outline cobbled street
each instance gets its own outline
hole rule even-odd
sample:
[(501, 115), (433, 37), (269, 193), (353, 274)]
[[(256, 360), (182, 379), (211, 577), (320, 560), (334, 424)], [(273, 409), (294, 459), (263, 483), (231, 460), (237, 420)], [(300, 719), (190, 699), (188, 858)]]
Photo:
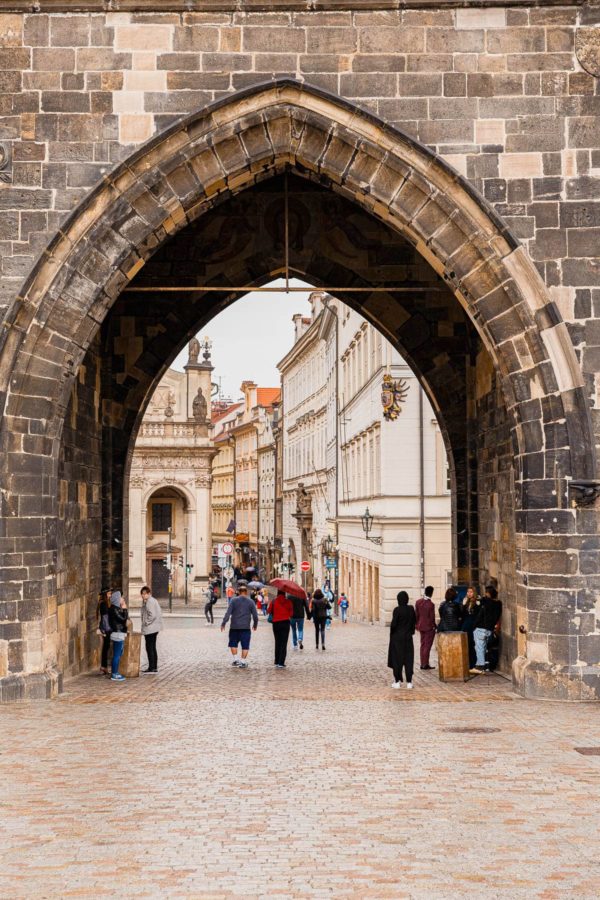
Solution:
[[(231, 669), (225, 635), (199, 618), (170, 618), (159, 640), (159, 675), (114, 684), (94, 674), (68, 681), (61, 699), (1, 708), (2, 848), (0, 852), (0, 895), (4, 898), (120, 897), (277, 898), (301, 897), (388, 898), (598, 898), (600, 877), (597, 842), (600, 756), (580, 755), (574, 748), (600, 745), (600, 724), (595, 706), (521, 701), (501, 676), (480, 677), (464, 685), (440, 685), (435, 672), (415, 674), (415, 691), (393, 691), (386, 666), (387, 632), (384, 628), (334, 622), (325, 652), (315, 652), (312, 624), (308, 624), (304, 652), (289, 652), (286, 671), (272, 667), (272, 634), (264, 619), (254, 637), (249, 671)], [(455, 730), (481, 727), (480, 734)]]

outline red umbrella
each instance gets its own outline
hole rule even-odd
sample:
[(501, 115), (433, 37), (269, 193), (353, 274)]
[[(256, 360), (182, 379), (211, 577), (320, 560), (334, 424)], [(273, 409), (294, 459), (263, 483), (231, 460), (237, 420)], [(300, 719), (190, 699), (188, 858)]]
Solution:
[(269, 582), (269, 585), (274, 587), (283, 592), (302, 599), (306, 599), (307, 597), (305, 590), (299, 585), (293, 581), (280, 578), (275, 578)]

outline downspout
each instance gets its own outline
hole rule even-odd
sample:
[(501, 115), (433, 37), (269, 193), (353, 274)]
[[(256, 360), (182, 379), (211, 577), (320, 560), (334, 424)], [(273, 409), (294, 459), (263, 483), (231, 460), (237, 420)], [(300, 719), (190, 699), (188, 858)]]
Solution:
[(419, 463), (420, 505), (419, 524), (420, 534), (420, 589), (423, 590), (425, 586), (425, 500), (424, 491), (425, 487), (424, 482), (424, 430), (423, 415), (424, 411), (423, 396), (423, 389), (419, 384)]
[(339, 323), (338, 308), (337, 305), (334, 311), (335, 319), (335, 447), (336, 461), (335, 484), (335, 543), (336, 547), (335, 556), (337, 566), (335, 570), (335, 609), (336, 615), (338, 609), (337, 602), (339, 595), (339, 553), (338, 549), (339, 543), (339, 480), (338, 473), (341, 472), (340, 463), (341, 458), (339, 436)]
[(234, 539), (234, 548), (236, 543), (235, 539), (237, 531), (237, 517), (236, 500), (237, 494), (236, 471), (236, 442), (235, 437), (233, 434), (230, 440), (232, 441), (233, 453), (233, 511), (234, 533), (233, 535)]

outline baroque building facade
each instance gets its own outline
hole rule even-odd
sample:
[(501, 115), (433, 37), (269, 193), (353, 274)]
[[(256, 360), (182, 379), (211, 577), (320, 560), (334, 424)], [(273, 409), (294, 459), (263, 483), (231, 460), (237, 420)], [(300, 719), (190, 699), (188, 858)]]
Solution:
[(598, 2), (416, 3), (294, 0), (259, 7), (251, 0), (218, 0), (200, 11), (186, 0), (121, 0), (118, 11), (92, 0), (4, 0), (0, 25), (0, 136), (0, 309), (1, 507), (0, 695), (3, 700), (57, 694), (63, 677), (89, 668), (96, 645), (94, 610), (102, 583), (128, 583), (127, 487), (132, 447), (151, 394), (179, 349), (238, 294), (227, 288), (258, 284), (288, 270), (334, 293), (381, 331), (418, 375), (440, 423), (450, 460), (452, 491), (452, 564), (455, 581), (484, 581), (494, 569), (504, 603), (502, 664), (523, 696), (583, 700), (600, 698), (599, 536), (597, 498), (600, 488), (597, 372), (600, 368), (598, 244), (598, 31)]
[(211, 502), (212, 461), (215, 454), (211, 436), (210, 408), (212, 367), (208, 351), (199, 361), (200, 345), (195, 337), (190, 343), (188, 360), (183, 373), (168, 369), (154, 393), (142, 422), (133, 452), (129, 485), (129, 537), (130, 557), (128, 595), (134, 605), (141, 603), (140, 588), (148, 584), (157, 599), (181, 598), (187, 601), (199, 600), (211, 571)]
[(214, 498), (212, 521), (213, 544), (234, 541), (235, 551), (232, 562), (239, 567), (258, 567), (265, 569), (267, 545), (274, 537), (274, 457), (269, 450), (272, 439), (272, 424), (273, 404), (279, 403), (280, 388), (260, 387), (250, 379), (241, 384), (242, 399), (239, 404), (234, 404), (216, 423), (214, 442), (217, 453), (213, 466), (214, 475), (218, 482), (217, 493)]
[[(410, 368), (377, 331), (358, 314), (321, 291), (311, 293), (311, 317), (294, 316), (295, 340), (292, 348), (280, 362), (283, 403), (283, 558), (310, 588), (328, 583), (336, 592), (345, 591), (351, 599), (353, 616), (364, 621), (389, 622), (398, 590), (406, 588), (415, 600), (426, 583), (434, 585), (438, 598), (452, 578), (450, 511), (451, 502), (447, 460), (441, 433), (431, 407)], [(386, 420), (381, 404), (385, 376), (397, 387), (391, 420)], [(365, 512), (372, 514), (375, 540), (362, 529)], [(308, 561), (311, 570), (301, 577), (299, 562)], [(328, 568), (328, 560), (337, 562), (337, 568)]]

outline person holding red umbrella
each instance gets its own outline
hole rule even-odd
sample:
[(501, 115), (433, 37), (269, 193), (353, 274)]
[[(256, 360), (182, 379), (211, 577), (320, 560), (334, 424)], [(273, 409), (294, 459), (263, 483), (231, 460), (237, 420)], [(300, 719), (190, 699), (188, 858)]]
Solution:
[(286, 667), (285, 663), (290, 630), (290, 620), (293, 615), (293, 604), (291, 599), (280, 589), (275, 597), (269, 604), (268, 608), (269, 620), (272, 624), (275, 644), (275, 667), (280, 668)]

